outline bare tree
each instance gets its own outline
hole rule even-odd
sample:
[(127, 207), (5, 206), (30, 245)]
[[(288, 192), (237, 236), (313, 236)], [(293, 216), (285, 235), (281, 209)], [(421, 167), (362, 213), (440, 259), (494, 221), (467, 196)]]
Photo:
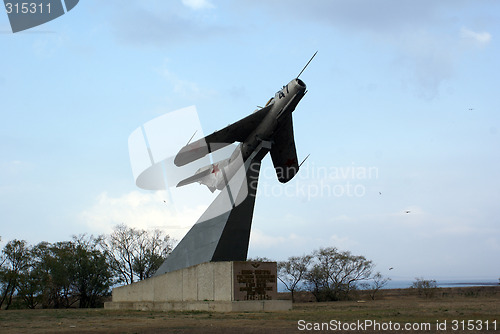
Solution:
[(134, 261), (133, 268), (140, 280), (142, 280), (153, 276), (157, 269), (159, 268), (166, 258), (171, 252), (173, 248), (173, 242), (169, 235), (162, 236), (164, 235), (160, 230), (156, 229), (149, 232), (142, 230), (137, 233), (137, 253)]
[(174, 242), (167, 233), (165, 236), (161, 231), (156, 229), (150, 232), (133, 228), (128, 228), (124, 223), (116, 226), (111, 234), (104, 239), (101, 245), (109, 259), (110, 265), (121, 281), (127, 284), (133, 283), (136, 280), (142, 280), (152, 276), (170, 253), (172, 251)]
[(127, 284), (133, 283), (134, 279), (133, 263), (135, 250), (135, 244), (134, 239), (135, 232), (128, 229), (123, 223), (119, 225), (115, 226), (114, 230), (102, 244), (106, 254), (110, 262), (110, 265), (114, 271), (118, 274), (119, 278)]
[(371, 274), (373, 269), (372, 261), (368, 260), (363, 256), (354, 256), (350, 252), (346, 251), (339, 254), (340, 265), (338, 269), (341, 274), (339, 275), (340, 279), (336, 283), (342, 288), (345, 295), (344, 298), (347, 299), (349, 292), (354, 288), (356, 288), (356, 283), (361, 281), (370, 279)]
[(372, 300), (375, 300), (375, 296), (378, 291), (382, 288), (387, 285), (387, 283), (391, 280), (389, 277), (385, 277), (379, 272), (376, 273), (376, 274), (371, 277), (372, 282), (363, 284), (364, 288), (368, 291), (369, 295)]
[[(3, 252), (0, 252), (0, 269), (1, 271), (2, 267), (6, 260), (5, 256)], [(1, 238), (0, 236), (0, 240), (1, 242)], [(499, 280), (500, 282), (500, 279)]]
[(85, 235), (73, 236), (73, 242), (69, 243), (71, 257), (75, 263), (71, 266), (72, 270), (71, 278), (73, 294), (78, 297), (80, 308), (97, 307), (100, 297), (108, 293), (110, 287), (114, 282), (112, 279), (113, 274), (107, 263), (105, 255), (98, 249), (98, 245), (102, 242), (102, 237), (85, 236)]
[(349, 294), (352, 289), (356, 288), (356, 284), (361, 281), (369, 279), (373, 269), (373, 265), (372, 261), (368, 260), (363, 256), (354, 256), (348, 251), (340, 251), (333, 247), (321, 248), (313, 253), (313, 265), (306, 276), (311, 289), (317, 300), (334, 300), (347, 299)]
[(427, 280), (423, 278), (415, 278), (415, 280), (410, 287), (411, 288), (416, 290), (418, 295), (423, 296), (426, 298), (433, 298), (437, 290), (437, 284), (435, 280)]
[(304, 255), (302, 256), (295, 256), (289, 257), (287, 261), (282, 261), (278, 262), (278, 279), (285, 285), (286, 289), (291, 292), (292, 302), (295, 302), (294, 293), (300, 287), (299, 283), (300, 283), (305, 279), (305, 275), (308, 271), (312, 256), (308, 255)]
[(12, 298), (19, 285), (21, 277), (26, 269), (29, 267), (30, 249), (27, 245), (26, 241), (12, 240), (5, 245), (2, 252), (4, 259), (3, 265), (0, 268), (0, 308), (5, 301), (7, 310), (12, 302)]

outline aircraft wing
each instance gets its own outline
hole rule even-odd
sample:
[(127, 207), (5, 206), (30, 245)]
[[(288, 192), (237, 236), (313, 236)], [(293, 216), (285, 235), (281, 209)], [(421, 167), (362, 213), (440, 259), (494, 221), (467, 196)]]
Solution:
[(265, 116), (272, 106), (271, 104), (228, 126), (205, 137), (185, 146), (179, 151), (174, 160), (175, 165), (179, 167), (199, 159), (211, 152), (218, 150), (235, 142), (243, 142), (257, 126), (261, 123)]
[(212, 173), (212, 169), (210, 168), (209, 168), (196, 174), (181, 181), (177, 184), (177, 187), (179, 187), (193, 183), (199, 181)]
[(277, 131), (274, 136), (274, 143), (272, 146), (270, 153), (277, 175), (278, 179), (281, 183), (285, 183), (291, 180), (299, 170), (296, 149), (294, 140), (292, 116), (290, 113), (283, 119), (279, 129)]

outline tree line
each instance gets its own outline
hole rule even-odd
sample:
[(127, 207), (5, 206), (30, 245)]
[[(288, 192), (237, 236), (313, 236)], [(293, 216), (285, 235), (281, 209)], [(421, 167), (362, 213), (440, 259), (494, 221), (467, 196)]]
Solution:
[(52, 243), (44, 242), (31, 246), (25, 240), (13, 240), (6, 243), (0, 254), (0, 309), (7, 309), (11, 307), (24, 308), (62, 308), (77, 307), (84, 308), (101, 306), (105, 297), (109, 297), (111, 288), (119, 283), (128, 284), (151, 277), (173, 249), (174, 240), (159, 230), (148, 231), (140, 229), (130, 228), (122, 224), (116, 226), (109, 235), (94, 236), (83, 235), (75, 236), (69, 241)]
[[(175, 241), (168, 235), (157, 229), (152, 231), (130, 228), (123, 224), (114, 227), (112, 234), (96, 236), (83, 235), (75, 236), (69, 241), (52, 243), (44, 242), (31, 246), (25, 240), (13, 240), (6, 243), (0, 253), (0, 309), (17, 308), (61, 308), (78, 307), (82, 308), (102, 306), (105, 298), (110, 296), (112, 287), (121, 284), (128, 284), (152, 277), (173, 249)], [(389, 279), (374, 271), (374, 263), (363, 256), (355, 255), (348, 251), (341, 251), (334, 247), (319, 248), (307, 255), (289, 257), (286, 261), (278, 261), (278, 278), (290, 292), (294, 302), (296, 291), (310, 291), (318, 301), (333, 301), (351, 299), (354, 292), (360, 289), (366, 290), (373, 300), (378, 290), (387, 284)], [(271, 261), (266, 258), (256, 258), (249, 261)]]
[(295, 301), (295, 291), (308, 291), (312, 293), (317, 301), (334, 301), (351, 299), (354, 291), (361, 289), (366, 290), (372, 299), (375, 299), (375, 294), (388, 283), (389, 279), (378, 272), (374, 273), (374, 263), (363, 256), (355, 255), (348, 251), (341, 251), (334, 247), (327, 247), (318, 249), (307, 255), (289, 257), (288, 260), (278, 262), (278, 278), (291, 293), (292, 301)]

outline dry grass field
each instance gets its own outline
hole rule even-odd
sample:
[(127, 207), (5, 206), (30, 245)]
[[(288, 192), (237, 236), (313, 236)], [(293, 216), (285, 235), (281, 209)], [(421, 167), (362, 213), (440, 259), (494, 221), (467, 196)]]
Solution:
[[(500, 333), (500, 286), (486, 287), (450, 288), (439, 289), (434, 298), (425, 298), (417, 296), (409, 289), (395, 290), (382, 290), (374, 301), (363, 295), (356, 301), (317, 303), (313, 302), (301, 302), (295, 303), (292, 311), (274, 313), (260, 312), (232, 313), (111, 311), (102, 309), (16, 310), (0, 310), (0, 333), (218, 333), (274, 333), (309, 332), (305, 329), (327, 323), (339, 326), (338, 321), (351, 324), (368, 320), (386, 327), (361, 327), (356, 330), (345, 330), (324, 327), (322, 332), (339, 333), (391, 333), (404, 332), (403, 328), (399, 331), (395, 330), (396, 324), (418, 326), (414, 324), (430, 324), (430, 330), (410, 330), (416, 333), (426, 332), (433, 333)], [(436, 320), (447, 325), (446, 331), (436, 329)], [(467, 330), (467, 324), (473, 324), (475, 330)], [(301, 295), (299, 299), (308, 300), (308, 295)], [(496, 320), (496, 332), (493, 327)], [(483, 327), (480, 331), (479, 324)]]

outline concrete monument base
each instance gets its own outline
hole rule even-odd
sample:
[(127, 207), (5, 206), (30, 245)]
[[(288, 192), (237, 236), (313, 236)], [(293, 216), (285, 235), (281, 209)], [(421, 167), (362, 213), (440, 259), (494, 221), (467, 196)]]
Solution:
[(219, 312), (255, 312), (262, 311), (266, 312), (285, 311), (292, 309), (292, 302), (288, 300), (268, 300), (266, 301), (196, 301), (174, 302), (109, 302), (105, 303), (105, 309), (114, 310), (129, 310), (152, 311), (196, 311)]
[(292, 302), (288, 300), (277, 300), (277, 277), (276, 262), (256, 262), (232, 261), (230, 262), (209, 262), (170, 272), (122, 287), (114, 288), (112, 294), (112, 302), (108, 302), (104, 305), (106, 309), (158, 310), (165, 311), (184, 311), (188, 310), (226, 312), (263, 311), (283, 311), (292, 309)]

